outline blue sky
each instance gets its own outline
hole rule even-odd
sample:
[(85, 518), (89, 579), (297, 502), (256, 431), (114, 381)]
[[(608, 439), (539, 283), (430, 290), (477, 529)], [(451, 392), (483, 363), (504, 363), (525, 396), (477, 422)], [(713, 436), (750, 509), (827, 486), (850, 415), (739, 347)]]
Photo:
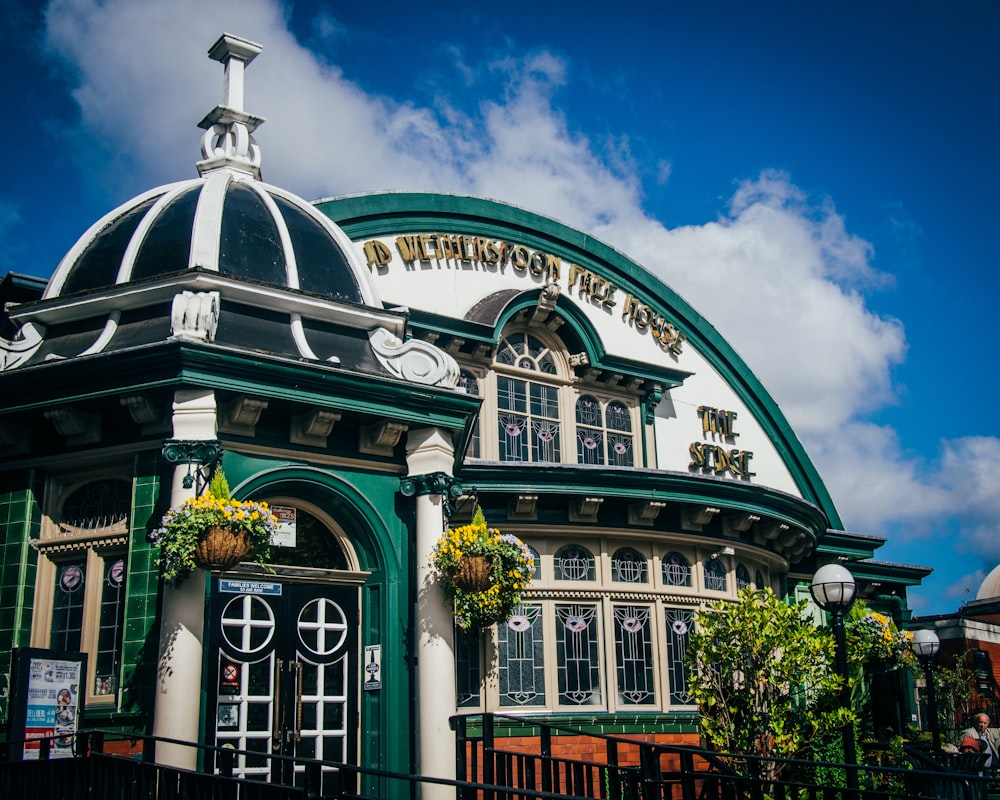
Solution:
[(146, 188), (195, 175), (200, 119), (221, 97), (221, 68), (204, 55), (222, 30), (261, 42), (265, 50), (247, 71), (246, 108), (269, 118), (258, 134), (265, 179), (311, 198), (378, 189), (443, 190), (495, 197), (588, 230), (646, 265), (680, 293), (730, 340), (783, 408), (820, 470), (850, 530), (889, 538), (880, 559), (935, 567), (935, 574), (910, 597), (917, 614), (946, 612), (973, 597), (982, 579), (1000, 560), (1000, 498), (995, 487), (1000, 458), (1000, 425), (988, 399), (997, 395), (994, 310), (1000, 282), (995, 270), (1000, 79), (1000, 6), (990, 0), (842, 2), (505, 2), (363, 3), (260, 0), (57, 0), (0, 7), (0, 78), (5, 110), (0, 136), (0, 270), (48, 277), (65, 251), (102, 214)]

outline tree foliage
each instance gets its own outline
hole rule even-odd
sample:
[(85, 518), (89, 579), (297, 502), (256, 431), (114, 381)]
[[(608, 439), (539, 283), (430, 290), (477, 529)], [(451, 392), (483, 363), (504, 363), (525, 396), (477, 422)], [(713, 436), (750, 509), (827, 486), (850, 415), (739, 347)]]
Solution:
[(828, 732), (853, 723), (853, 712), (839, 707), (836, 696), (843, 683), (835, 668), (835, 644), (830, 629), (817, 628), (806, 615), (806, 602), (788, 606), (769, 590), (748, 589), (739, 591), (737, 603), (719, 601), (696, 613), (688, 653), (691, 678), (688, 689), (700, 709), (703, 737), (712, 748), (725, 752), (784, 758), (808, 757), (811, 744)]

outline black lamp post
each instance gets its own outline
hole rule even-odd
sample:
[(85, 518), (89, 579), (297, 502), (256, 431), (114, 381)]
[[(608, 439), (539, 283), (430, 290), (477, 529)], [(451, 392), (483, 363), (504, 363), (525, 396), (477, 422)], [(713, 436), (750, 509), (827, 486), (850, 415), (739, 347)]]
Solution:
[(941, 751), (941, 745), (936, 706), (936, 695), (933, 677), (933, 661), (940, 647), (940, 639), (933, 630), (919, 630), (914, 632), (912, 642), (912, 648), (923, 665), (927, 690), (928, 704), (927, 710), (935, 753)]
[[(849, 678), (847, 659), (845, 624), (845, 616), (854, 602), (856, 591), (856, 583), (851, 572), (840, 564), (832, 563), (820, 567), (814, 574), (810, 588), (812, 596), (819, 606), (831, 614), (831, 622), (836, 644), (836, 667), (843, 680), (840, 696), (841, 705), (848, 710), (851, 706), (851, 690), (848, 682)], [(843, 739), (844, 761), (847, 766), (847, 788), (856, 792), (858, 788), (857, 761), (854, 728), (853, 723), (843, 727)]]

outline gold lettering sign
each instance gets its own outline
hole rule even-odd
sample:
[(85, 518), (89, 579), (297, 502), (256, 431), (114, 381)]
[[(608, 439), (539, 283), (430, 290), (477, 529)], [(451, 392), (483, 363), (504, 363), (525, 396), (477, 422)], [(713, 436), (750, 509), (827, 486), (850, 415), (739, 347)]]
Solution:
[[(725, 447), (712, 441), (706, 442), (695, 441), (688, 446), (691, 460), (688, 468), (699, 469), (705, 473), (723, 474), (727, 473), (744, 478), (753, 477), (756, 473), (750, 471), (750, 461), (754, 454), (750, 451)], [(703, 436), (716, 441), (723, 440), (734, 440), (739, 434), (734, 429), (737, 412), (706, 406), (699, 406), (697, 410), (702, 422)]]
[[(567, 292), (576, 292), (577, 297), (609, 312), (618, 304), (621, 291), (615, 284), (594, 272), (574, 263), (566, 262), (566, 271), (560, 257), (519, 244), (485, 237), (438, 233), (417, 233), (396, 236), (395, 245), (401, 259), (409, 270), (416, 269), (419, 262), (464, 262), (481, 265), (484, 270), (504, 272), (509, 269), (516, 275), (528, 276), (546, 283), (560, 283), (565, 271)], [(620, 319), (641, 334), (651, 336), (661, 348), (679, 356), (686, 337), (667, 319), (629, 293), (625, 293)], [(377, 239), (366, 242), (363, 246), (368, 267), (373, 270), (385, 270), (393, 259), (393, 253), (385, 243)]]

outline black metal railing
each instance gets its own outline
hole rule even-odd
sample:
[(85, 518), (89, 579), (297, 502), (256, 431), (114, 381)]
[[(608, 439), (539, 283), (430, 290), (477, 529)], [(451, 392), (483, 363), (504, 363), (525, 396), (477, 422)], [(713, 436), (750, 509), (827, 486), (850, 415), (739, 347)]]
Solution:
[[(457, 746), (457, 774), (470, 782), (459, 794), (460, 800), (504, 800), (508, 797), (533, 796), (530, 792), (540, 791), (575, 800), (791, 800), (852, 800), (984, 800), (993, 784), (992, 776), (981, 774), (980, 766), (947, 757), (936, 758), (906, 752), (893, 766), (854, 766), (832, 763), (723, 754), (683, 745), (670, 745), (594, 733), (527, 718), (493, 714), (453, 717)], [(857, 769), (859, 790), (848, 790), (847, 769)], [(512, 794), (477, 788), (475, 781), (508, 787)], [(537, 747), (523, 747), (525, 740), (537, 741)]]
[[(37, 758), (19, 760), (21, 742), (8, 742), (6, 760), (0, 759), (0, 797), (4, 800), (306, 800), (317, 798), (359, 800), (454, 797), (458, 800), (821, 800), (986, 800), (993, 779), (979, 774), (981, 765), (915, 751), (902, 755), (903, 763), (895, 766), (860, 766), (723, 754), (677, 744), (670, 745), (589, 732), (522, 717), (482, 714), (454, 717), (457, 780), (438, 779), (339, 763), (287, 757), (145, 736), (127, 737), (98, 730), (78, 733), (71, 748), (53, 746), (55, 738), (38, 740)], [(156, 749), (164, 744), (195, 748), (200, 770), (187, 770), (156, 763)], [(261, 775), (251, 776), (237, 768), (252, 762), (268, 766)], [(859, 790), (848, 790), (845, 769), (857, 768)]]

